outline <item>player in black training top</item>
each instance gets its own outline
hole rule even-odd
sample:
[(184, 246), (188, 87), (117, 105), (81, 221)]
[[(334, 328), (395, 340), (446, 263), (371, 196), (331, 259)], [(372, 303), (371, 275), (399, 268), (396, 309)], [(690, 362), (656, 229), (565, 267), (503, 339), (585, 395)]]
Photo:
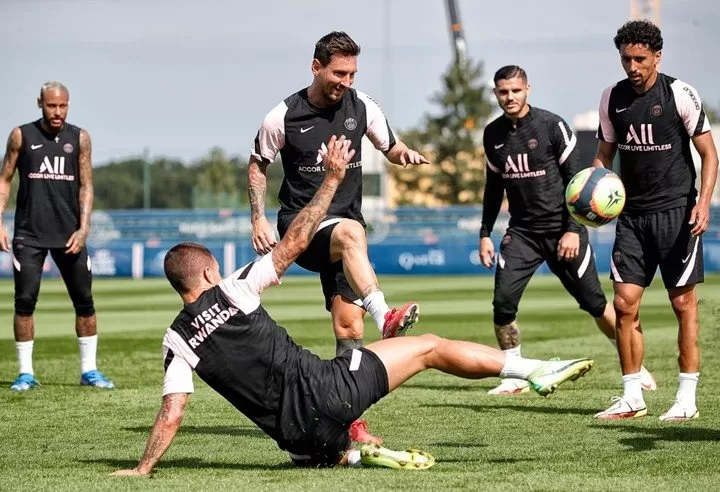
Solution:
[(317, 41), (311, 68), (313, 76), (311, 85), (288, 97), (267, 114), (253, 144), (249, 166), (249, 193), (253, 225), (252, 241), (257, 254), (267, 254), (275, 244), (275, 236), (265, 216), (266, 168), (280, 154), (285, 175), (279, 194), (278, 230), (282, 238), (293, 219), (312, 197), (322, 181), (324, 172), (321, 157), (325, 143), (331, 135), (345, 135), (354, 142), (355, 160), (349, 164), (346, 179), (338, 191), (312, 243), (298, 259), (297, 264), (306, 269), (320, 274), (326, 309), (330, 311), (337, 343), (336, 354), (362, 346), (364, 313), (368, 311), (385, 339), (409, 329), (417, 315), (418, 306), (410, 302), (398, 310), (389, 310), (368, 257), (365, 226), (361, 211), (362, 189), (362, 167), (361, 140), (364, 135), (393, 163), (403, 165), (428, 163), (424, 157), (397, 140), (377, 103), (367, 95), (351, 88), (357, 71), (357, 58), (361, 48), (344, 32), (332, 32)]
[(104, 388), (114, 388), (113, 383), (97, 370), (96, 361), (97, 337), (96, 317), (91, 290), (91, 266), (85, 244), (89, 232), (93, 201), (91, 142), (88, 132), (66, 122), (69, 100), (68, 89), (60, 83), (53, 81), (43, 85), (37, 103), (42, 112), (41, 119), (13, 129), (9, 137), (0, 178), (0, 220), (7, 206), (13, 177), (18, 170), (20, 183), (17, 197), (12, 248), (5, 226), (0, 222), (0, 249), (12, 254), (15, 289), (14, 333), (20, 373), (11, 386), (12, 391), (24, 392), (40, 384), (34, 376), (32, 360), (34, 341), (34, 314), (45, 259), (49, 252), (60, 271), (77, 314), (75, 327), (79, 342), (81, 365), (80, 384)]
[[(617, 318), (618, 348), (625, 392), (609, 409), (595, 415), (602, 420), (644, 416), (647, 412), (638, 380), (643, 357), (643, 337), (639, 319), (639, 308), (644, 289), (651, 284), (658, 265), (679, 325), (680, 379), (676, 402), (659, 420), (680, 421), (695, 418), (698, 414), (695, 398), (699, 369), (697, 302), (695, 284), (703, 281), (702, 234), (708, 228), (710, 200), (717, 176), (718, 156), (698, 92), (682, 81), (658, 72), (663, 42), (660, 30), (651, 21), (629, 21), (617, 31), (614, 42), (628, 77), (604, 90), (600, 104), (599, 144), (594, 166), (611, 168), (617, 149), (620, 157), (620, 175), (627, 192), (626, 205), (616, 224), (616, 236), (611, 259), (611, 277), (615, 291), (614, 302)], [(702, 160), (702, 179), (699, 199), (695, 187), (696, 174), (690, 151), (691, 140)]]
[[(495, 332), (501, 349), (520, 355), (520, 333), (516, 317), (521, 296), (536, 269), (545, 261), (567, 290), (577, 301), (580, 307), (591, 315), (602, 332), (614, 343), (615, 316), (612, 306), (608, 305), (597, 274), (594, 255), (586, 229), (571, 218), (564, 202), (564, 190), (571, 178), (583, 168), (576, 145), (577, 139), (565, 121), (557, 115), (529, 105), (526, 100), (530, 89), (525, 71), (517, 66), (506, 66), (496, 71), (494, 93), (504, 114), (485, 127), (483, 140), (487, 163), (486, 181), (479, 249), (482, 263), (490, 269), (495, 262), (495, 251), (490, 235), (506, 192), (511, 221), (501, 243), (497, 259), (493, 305)], [(530, 390), (525, 380), (506, 379), (488, 393), (502, 395), (523, 393)], [(654, 389), (655, 383), (651, 375), (645, 370), (646, 389)]]
[(500, 374), (529, 379), (537, 393), (550, 394), (562, 382), (581, 376), (592, 367), (593, 361), (587, 359), (543, 362), (506, 354), (494, 348), (472, 343), (446, 340), (433, 335), (382, 340), (359, 349), (352, 349), (331, 360), (323, 360), (296, 344), (282, 327), (278, 326), (260, 304), (260, 296), (265, 288), (280, 283), (280, 277), (311, 241), (345, 175), (346, 166), (353, 158), (353, 152), (343, 139), (331, 137), (322, 160), (326, 176), (311, 200), (295, 217), (283, 238), (268, 255), (241, 268), (225, 279), (221, 279), (218, 263), (209, 251), (200, 244), (182, 243), (170, 249), (164, 260), (165, 275), (184, 301), (184, 307), (166, 333), (163, 342), (165, 375), (162, 406), (157, 416), (143, 457), (135, 469), (118, 471), (113, 475), (134, 476), (150, 474), (171, 443), (181, 423), (189, 394), (194, 391), (192, 371), (275, 440), (280, 448), (287, 451), (296, 464), (312, 466), (354, 465), (363, 464), (396, 468), (426, 468), (432, 465), (433, 459), (425, 453), (393, 452), (373, 444), (352, 450), (349, 427), (368, 407), (417, 373), (430, 368), (467, 378), (481, 378)]

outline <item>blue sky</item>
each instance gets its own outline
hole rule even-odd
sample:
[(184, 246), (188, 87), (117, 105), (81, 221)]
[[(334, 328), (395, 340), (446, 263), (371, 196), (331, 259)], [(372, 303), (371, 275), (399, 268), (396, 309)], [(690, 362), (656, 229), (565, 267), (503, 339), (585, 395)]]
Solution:
[[(71, 90), (70, 121), (91, 131), (96, 163), (140, 153), (147, 146), (152, 156), (163, 155), (191, 161), (216, 145), (244, 157), (263, 117), (281, 99), (309, 84), (311, 55), (317, 38), (334, 29), (345, 30), (362, 46), (356, 87), (377, 98), (396, 131), (418, 125), (424, 113), (434, 110), (428, 99), (440, 86), (439, 80), (452, 55), (443, 0), (366, 0), (354, 2), (331, 0), (281, 0), (245, 1), (217, 0), (1, 0), (0, 11), (4, 29), (0, 30), (0, 131), (8, 133), (12, 127), (39, 117), (35, 102), (40, 85), (49, 78), (63, 81)], [(629, 15), (629, 0), (582, 1), (578, 0), (517, 0), (508, 3), (479, 0), (458, 0), (470, 56), (485, 63), (487, 79), (501, 65), (518, 64), (527, 69), (533, 89), (530, 102), (559, 114), (571, 121), (574, 115), (596, 107), (603, 88), (624, 76), (611, 37)], [(705, 101), (716, 106), (720, 103), (720, 30), (720, 2), (709, 0), (663, 0), (661, 25), (665, 40), (663, 71), (694, 85)]]

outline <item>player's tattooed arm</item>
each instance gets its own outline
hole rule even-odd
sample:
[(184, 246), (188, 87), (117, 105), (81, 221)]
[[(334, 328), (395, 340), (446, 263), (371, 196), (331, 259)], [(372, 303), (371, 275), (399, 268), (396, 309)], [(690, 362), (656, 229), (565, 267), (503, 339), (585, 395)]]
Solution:
[(144, 454), (137, 467), (132, 470), (121, 470), (112, 474), (118, 476), (143, 475), (149, 475), (160, 460), (171, 444), (181, 424), (184, 413), (184, 409), (188, 399), (188, 394), (184, 393), (172, 393), (164, 396), (161, 408), (157, 416), (149, 438), (146, 447)]
[(251, 157), (248, 166), (248, 194), (251, 211), (251, 220), (254, 222), (265, 215), (265, 204), (267, 181), (266, 175), (268, 164)]
[(325, 179), (313, 198), (298, 214), (292, 222), (286, 234), (274, 250), (272, 256), (275, 269), (278, 276), (282, 276), (287, 269), (302, 252), (306, 249), (320, 224), (325, 216), (337, 189), (344, 179), (347, 163), (351, 160), (355, 153), (351, 148), (350, 143), (344, 136), (339, 139), (333, 136), (328, 143), (328, 151), (323, 157), (323, 163), (326, 169)]
[(11, 185), (13, 177), (15, 173), (17, 161), (22, 144), (22, 137), (21, 130), (17, 127), (12, 130), (9, 136), (0, 174), (0, 250), (9, 252), (11, 248), (10, 244), (10, 240), (3, 223), (3, 219), (4, 213), (7, 207), (11, 191)]
[(11, 184), (16, 168), (17, 161), (22, 144), (22, 135), (20, 129), (15, 127), (9, 135), (6, 147), (6, 151), (3, 159), (2, 168), (0, 175), (0, 223), (2, 218), (6, 209), (10, 194)]
[(81, 130), (80, 134), (79, 175), (80, 184), (79, 191), (80, 217), (80, 229), (84, 232), (86, 237), (90, 227), (90, 218), (92, 213), (94, 197), (94, 190), (92, 178), (92, 146), (91, 139), (87, 131)]
[(506, 325), (495, 325), (495, 332), (499, 345), (502, 350), (506, 350), (517, 347), (520, 343), (520, 332), (516, 320)]

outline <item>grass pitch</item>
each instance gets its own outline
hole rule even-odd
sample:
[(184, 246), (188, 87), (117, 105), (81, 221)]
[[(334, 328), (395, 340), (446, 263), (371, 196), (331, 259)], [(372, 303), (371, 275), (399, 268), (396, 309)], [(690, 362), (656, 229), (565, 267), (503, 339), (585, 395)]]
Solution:
[[(610, 397), (621, 393), (620, 374), (615, 351), (552, 276), (533, 279), (520, 306), (523, 354), (534, 358), (593, 356), (597, 367), (577, 383), (565, 385), (547, 400), (533, 394), (495, 398), (485, 394), (498, 380), (467, 381), (432, 371), (418, 376), (366, 412), (372, 431), (384, 437), (389, 448), (419, 447), (435, 455), (436, 466), (425, 473), (374, 469), (300, 470), (289, 465), (285, 454), (231, 406), (196, 378), (196, 393), (191, 397), (183, 425), (152, 479), (108, 478), (112, 470), (136, 466), (160, 402), (162, 375), (161, 337), (181, 304), (164, 280), (97, 280), (94, 287), (99, 324), (99, 366), (118, 386), (113, 392), (79, 387), (79, 356), (73, 329), (73, 313), (61, 282), (44, 280), (36, 317), (35, 373), (44, 386), (23, 395), (12, 394), (8, 388), (17, 371), (12, 336), (12, 283), (0, 281), (0, 295), (5, 299), (0, 340), (0, 465), (2, 490), (135, 490), (142, 489), (207, 490), (374, 490), (385, 489), (580, 490), (709, 490), (718, 488), (720, 453), (720, 370), (718, 331), (720, 323), (720, 276), (713, 276), (699, 289), (703, 365), (698, 395), (701, 419), (683, 424), (660, 423), (656, 418), (672, 404), (677, 385), (675, 320), (660, 281), (647, 291), (640, 311), (646, 335), (646, 365), (658, 377), (659, 391), (645, 395), (650, 414), (645, 418), (614, 423), (596, 422), (591, 415), (610, 405)], [(380, 279), (387, 298), (397, 304), (411, 299), (421, 303), (421, 319), (414, 333), (428, 332), (495, 345), (491, 313), (492, 277), (388, 277)], [(328, 358), (334, 354), (334, 343), (317, 278), (291, 277), (265, 294), (264, 305), (300, 344)], [(376, 329), (368, 322), (366, 342), (379, 338)]]

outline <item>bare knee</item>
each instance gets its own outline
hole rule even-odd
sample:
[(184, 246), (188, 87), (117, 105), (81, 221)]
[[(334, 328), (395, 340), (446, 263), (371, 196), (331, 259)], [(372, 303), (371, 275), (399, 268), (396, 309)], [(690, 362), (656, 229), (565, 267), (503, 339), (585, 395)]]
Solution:
[(640, 300), (622, 293), (616, 293), (613, 300), (613, 306), (618, 319), (626, 319), (628, 318), (633, 319), (636, 317), (639, 310), (639, 306)]
[(363, 339), (364, 326), (363, 317), (364, 313), (362, 309), (354, 305), (352, 307), (344, 306), (336, 307), (336, 302), (337, 296), (333, 303), (333, 308), (331, 312), (334, 332), (335, 332), (336, 338)]
[(333, 244), (343, 250), (354, 248), (366, 248), (366, 234), (362, 225), (358, 222), (354, 220), (343, 220), (333, 229), (332, 238)]
[(697, 303), (694, 289), (678, 293), (670, 293), (670, 300), (674, 311), (677, 316), (685, 315), (694, 312), (696, 309)]

